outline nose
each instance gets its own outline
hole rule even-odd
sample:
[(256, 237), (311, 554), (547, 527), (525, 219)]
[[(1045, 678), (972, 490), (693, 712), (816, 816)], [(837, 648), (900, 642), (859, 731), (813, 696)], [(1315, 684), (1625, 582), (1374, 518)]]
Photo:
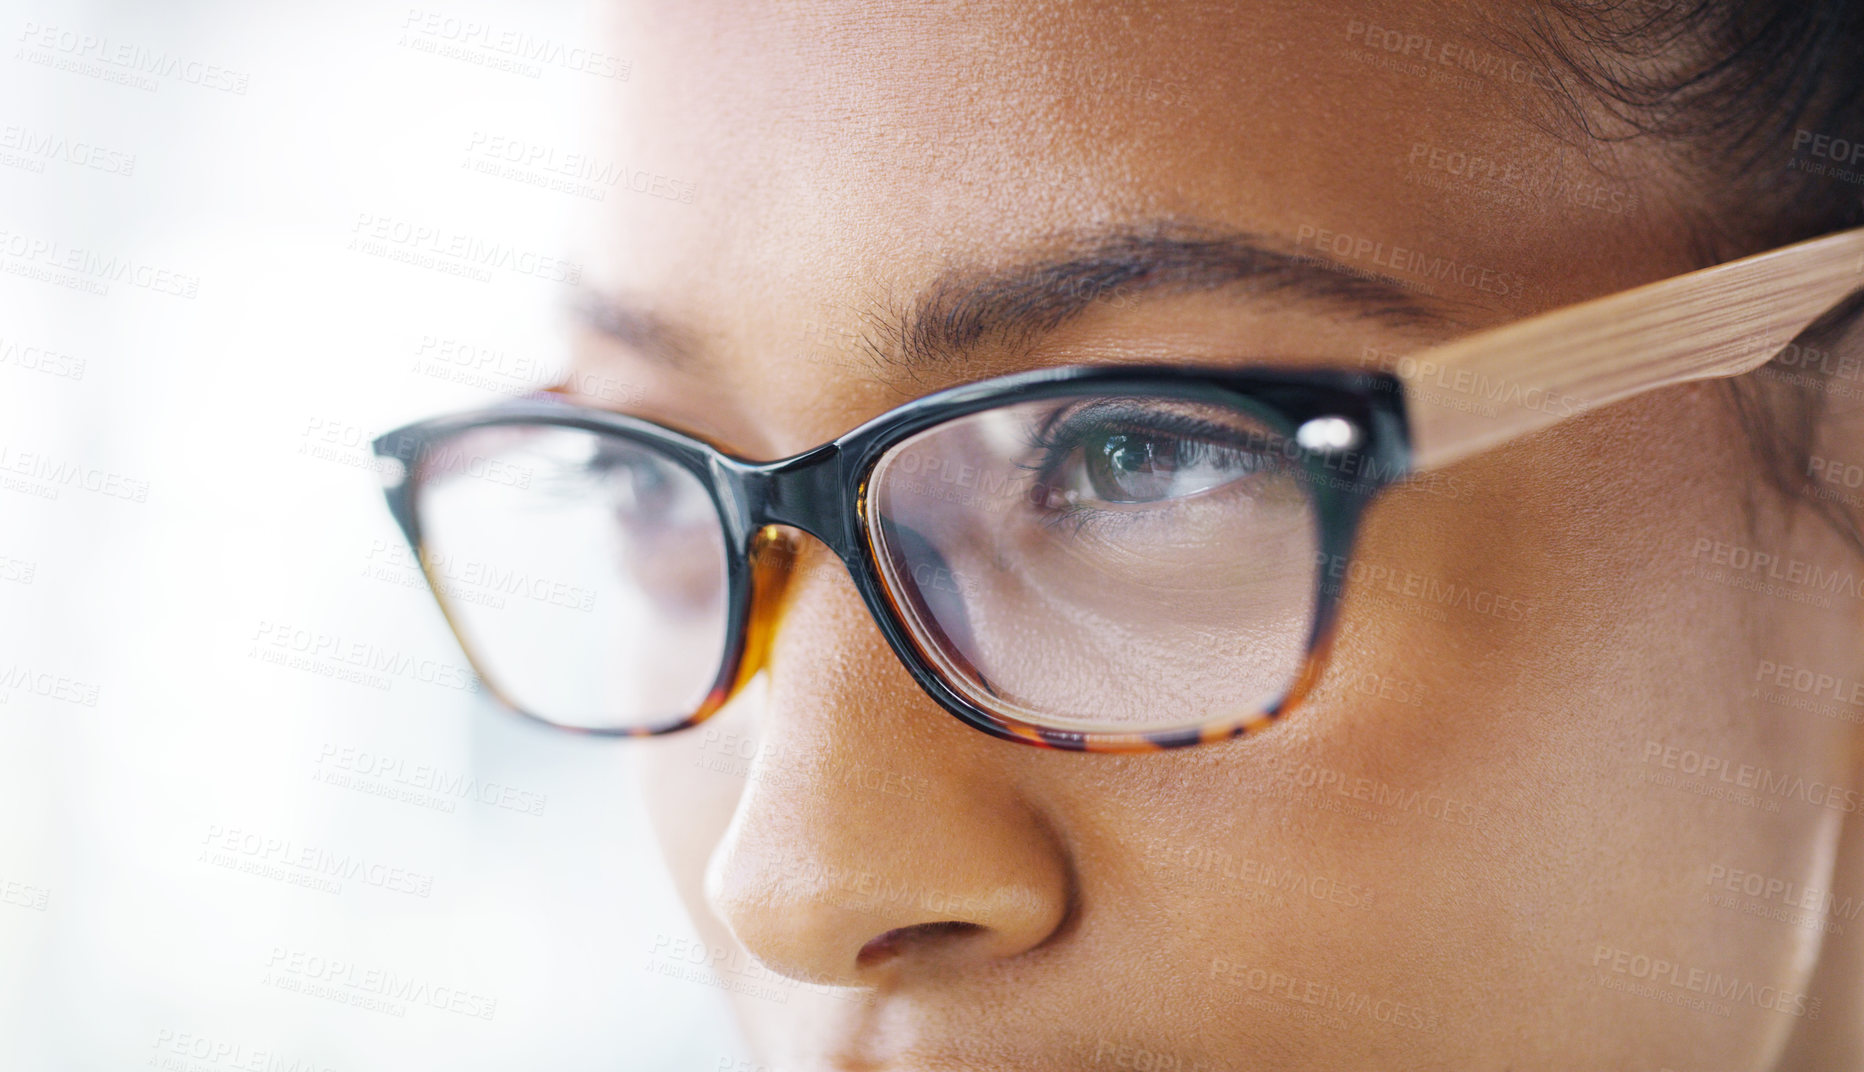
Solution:
[(888, 648), (841, 563), (822, 544), (807, 539), (797, 551), (769, 640), (759, 756), (727, 831), (707, 865), (707, 901), (748, 952), (772, 970), (803, 981), (830, 986), (871, 986), (903, 974), (968, 972), (1040, 947), (1063, 925), (1071, 899), (1069, 858), (1057, 831), (1036, 803), (1018, 788), (1018, 772), (1031, 762), (1080, 762), (1080, 757), (1007, 746), (958, 722), (924, 694)]

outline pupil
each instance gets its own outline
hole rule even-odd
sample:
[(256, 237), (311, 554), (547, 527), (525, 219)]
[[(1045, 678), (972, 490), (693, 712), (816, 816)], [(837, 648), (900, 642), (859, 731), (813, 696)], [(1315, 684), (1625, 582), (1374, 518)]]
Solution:
[(1153, 501), (1162, 495), (1170, 478), (1171, 465), (1159, 455), (1152, 440), (1121, 434), (1109, 436), (1102, 442), (1097, 465), (1093, 466), (1090, 475), (1098, 493), (1110, 501), (1127, 502)]
[(1110, 437), (1106, 450), (1115, 469), (1125, 473), (1143, 472), (1151, 468), (1151, 443), (1134, 444), (1126, 435)]

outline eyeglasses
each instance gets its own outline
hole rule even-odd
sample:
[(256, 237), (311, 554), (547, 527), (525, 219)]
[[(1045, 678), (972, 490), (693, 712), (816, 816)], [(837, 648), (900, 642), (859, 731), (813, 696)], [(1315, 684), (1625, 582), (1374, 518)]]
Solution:
[(761, 668), (795, 550), (786, 530), (810, 534), (840, 557), (884, 638), (924, 691), (964, 722), (998, 737), (1054, 748), (1110, 752), (1172, 748), (1255, 732), (1296, 706), (1321, 678), (1360, 515), (1381, 489), (1590, 409), (1666, 385), (1741, 374), (1761, 365), (1864, 285), (1864, 228), (1649, 284), (1409, 355), (1389, 371), (1103, 366), (1038, 370), (947, 389), (890, 411), (829, 443), (779, 461), (750, 462), (676, 429), (543, 396), (413, 424), (376, 439), (390, 505), (464, 651), (489, 690), (513, 710), (563, 728), (608, 735), (661, 735), (711, 717)]

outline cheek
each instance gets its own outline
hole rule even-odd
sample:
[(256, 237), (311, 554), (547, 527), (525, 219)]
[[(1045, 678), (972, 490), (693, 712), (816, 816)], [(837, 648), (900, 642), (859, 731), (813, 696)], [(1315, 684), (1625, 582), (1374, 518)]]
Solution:
[[(1817, 1009), (1807, 975), (1825, 928), (1789, 902), (1832, 887), (1832, 850), (1842, 819), (1864, 802), (1851, 785), (1845, 724), (1753, 700), (1754, 666), (1839, 632), (1834, 616), (1703, 577), (1692, 551), (1700, 537), (1749, 540), (1743, 483), (1752, 469), (1710, 397), (1684, 396), (1611, 410), (1555, 441), (1549, 436), (1382, 503), (1362, 535), (1363, 560), (1389, 568), (1348, 578), (1339, 642), (1322, 686), (1274, 732), (1186, 757), (1169, 780), (1132, 768), (1118, 800), (1079, 800), (1076, 814), (1103, 816), (1106, 899), (1132, 881), (1148, 886), (1158, 924), (1102, 931), (1129, 963), (1170, 962), (1179, 999), (1260, 1004), (1264, 1011), (1310, 1013), (1317, 1031), (1384, 1030), (1378, 1012), (1412, 1025), (1392, 1035), (1418, 1048), (1516, 1053), (1522, 1024), (1592, 1024), (1595, 1064), (1623, 1066), (1652, 1054), (1696, 1055), (1698, 1068), (1760, 1059), (1762, 1043)], [(1816, 549), (1779, 544), (1780, 555), (1815, 556)]]
[(778, 769), (761, 738), (759, 714), (765, 692), (764, 678), (760, 676), (707, 722), (663, 738), (632, 741), (630, 752), (650, 821), (673, 880), (695, 921), (703, 926), (711, 917), (703, 896), (704, 873), (714, 848), (719, 845), (749, 781)]

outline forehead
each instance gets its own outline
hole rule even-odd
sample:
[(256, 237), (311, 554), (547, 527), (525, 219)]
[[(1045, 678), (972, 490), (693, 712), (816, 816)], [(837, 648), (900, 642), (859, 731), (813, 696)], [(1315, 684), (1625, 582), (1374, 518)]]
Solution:
[(691, 204), (617, 191), (604, 206), (615, 241), (652, 254), (634, 273), (697, 284), (724, 276), (738, 297), (770, 270), (788, 266), (788, 289), (842, 288), (848, 280), (891, 281), (904, 266), (983, 257), (1085, 222), (1193, 215), (1251, 231), (1297, 234), (1303, 225), (1399, 242), (1436, 234), (1440, 245), (1479, 241), (1464, 228), (1446, 230), (1441, 195), (1392, 181), (1419, 140), (1465, 153), (1545, 154), (1510, 117), (1522, 87), (1503, 78), (1452, 83), (1411, 73), (1384, 46), (1384, 24), (1477, 48), (1483, 32), (1433, 5), (1414, 5), (1388, 19), (1329, 3), (1042, 4), (1022, 2), (956, 4), (799, 3), (755, 5), (632, 4), (618, 10), (613, 33), (635, 58), (631, 78), (616, 92), (612, 136), (628, 154), (628, 165), (695, 184)]
[(1625, 265), (1633, 237), (1623, 218), (1554, 194), (1600, 176), (1528, 119), (1545, 105), (1546, 71), (1496, 45), (1501, 27), (1473, 22), (1460, 5), (1410, 4), (1384, 10), (1338, 3), (1028, 3), (896, 4), (836, 1), (738, 6), (627, 2), (611, 13), (617, 52), (632, 57), (632, 76), (611, 94), (600, 137), (635, 171), (665, 176), (685, 197), (612, 189), (587, 235), (591, 283), (690, 329), (689, 338), (755, 378), (774, 378), (825, 347), (871, 333), (875, 314), (901, 310), (953, 268), (986, 270), (1041, 255), (1064, 232), (1171, 221), (1265, 237), (1484, 312), (1490, 321), (1572, 301), (1603, 289), (1596, 276), (1560, 258)]

